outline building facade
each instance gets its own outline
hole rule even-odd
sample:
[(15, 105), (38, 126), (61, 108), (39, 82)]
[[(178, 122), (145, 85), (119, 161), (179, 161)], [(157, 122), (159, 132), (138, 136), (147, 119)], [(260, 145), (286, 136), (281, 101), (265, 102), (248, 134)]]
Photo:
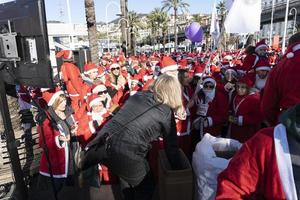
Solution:
[[(272, 32), (271, 34), (272, 38), (276, 35), (278, 35), (280, 39), (280, 43), (282, 43), (282, 41), (285, 25), (285, 17), (287, 2), (287, 0), (262, 0), (262, 6), (261, 25), (261, 29), (259, 37), (262, 38), (266, 39), (266, 40), (270, 45), (269, 37), (270, 39), (270, 34), (272, 10), (273, 1), (274, 1), (273, 24)], [(288, 17), (286, 41), (287, 41), (290, 36), (299, 29), (300, 19), (300, 1), (298, 0), (290, 0), (289, 2), (289, 6)]]

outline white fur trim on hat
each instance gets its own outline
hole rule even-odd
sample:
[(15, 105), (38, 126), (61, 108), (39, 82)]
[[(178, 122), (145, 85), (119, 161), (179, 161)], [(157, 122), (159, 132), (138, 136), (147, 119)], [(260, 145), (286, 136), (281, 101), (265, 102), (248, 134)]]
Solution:
[(268, 48), (269, 47), (265, 44), (262, 44), (258, 46), (255, 48), (255, 52), (256, 51), (261, 48), (266, 47), (264, 48)]
[(204, 73), (196, 73), (193, 75), (201, 78), (203, 74)]
[(287, 53), (286, 57), (289, 59), (294, 57), (294, 53), (292, 52), (288, 52), (290, 53)]
[(272, 69), (268, 66), (259, 66), (261, 67), (257, 67), (256, 70), (257, 71), (263, 70), (268, 71), (270, 71)]
[(161, 73), (164, 73), (168, 71), (173, 71), (174, 69), (174, 71), (178, 69), (178, 65), (176, 64), (177, 65), (172, 65), (161, 68)]
[(99, 97), (94, 99), (89, 103), (90, 108), (91, 106), (92, 108), (92, 106), (100, 104), (103, 99), (104, 98)]
[(60, 95), (64, 94), (64, 92), (63, 91), (59, 91), (57, 92), (54, 94), (53, 94), (48, 103), (48, 106), (52, 106), (55, 101)]
[(50, 90), (50, 88), (41, 88), (40, 91), (43, 92)]
[(110, 69), (117, 67), (121, 67), (120, 66), (118, 63), (114, 63), (110, 65)]
[(287, 53), (286, 57), (289, 59), (294, 57), (294, 52), (298, 51), (299, 49), (300, 51), (300, 44), (295, 45), (292, 49), (294, 51), (292, 52)]
[(93, 94), (97, 94), (98, 92), (102, 92), (108, 89), (106, 87), (105, 85), (97, 85), (92, 91)]
[(98, 72), (98, 69), (96, 68), (94, 68), (87, 71), (84, 71), (84, 74), (88, 74), (93, 72), (95, 72), (93, 71)]
[(205, 78), (203, 81), (203, 85), (208, 82), (212, 82), (215, 86), (216, 85), (216, 81), (212, 78), (208, 77), (210, 78)]

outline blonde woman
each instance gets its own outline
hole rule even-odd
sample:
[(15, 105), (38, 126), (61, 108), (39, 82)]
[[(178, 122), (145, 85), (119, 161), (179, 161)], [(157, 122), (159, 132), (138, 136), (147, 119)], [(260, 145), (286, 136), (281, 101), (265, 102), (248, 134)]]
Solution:
[(72, 114), (73, 111), (67, 106), (67, 101), (64, 95), (63, 91), (56, 89), (51, 89), (43, 93), (43, 99), (47, 102), (48, 108), (48, 117), (44, 120), (43, 124), (38, 126), (39, 140), (39, 146), (43, 149), (39, 170), (41, 176), (39, 178), (39, 186), (42, 190), (51, 187), (51, 181), (50, 177), (54, 178), (54, 183), (55, 191), (58, 192), (61, 190), (66, 179), (70, 173), (70, 151), (68, 143), (69, 143), (71, 135), (74, 135), (77, 130), (77, 126), (73, 117)]
[(152, 199), (154, 187), (153, 177), (149, 170), (149, 165), (146, 159), (146, 156), (151, 147), (150, 143), (160, 137), (164, 138), (165, 150), (167, 155), (173, 169), (181, 169), (179, 158), (179, 153), (177, 143), (176, 124), (174, 116), (175, 112), (182, 107), (181, 92), (180, 84), (176, 78), (166, 75), (162, 75), (156, 80), (151, 88), (148, 92), (139, 92), (130, 98), (121, 109), (103, 128), (92, 142), (88, 144), (88, 149), (82, 161), (82, 169), (86, 169), (96, 163), (104, 163), (114, 173), (120, 177), (123, 188), (123, 193), (126, 199), (144, 199), (142, 200)]

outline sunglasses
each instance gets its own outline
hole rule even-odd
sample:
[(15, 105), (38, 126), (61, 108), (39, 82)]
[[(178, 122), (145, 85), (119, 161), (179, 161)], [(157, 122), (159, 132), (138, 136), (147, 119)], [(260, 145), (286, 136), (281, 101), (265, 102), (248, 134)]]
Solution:
[(111, 68), (112, 71), (121, 69), (118, 67), (116, 68)]
[(105, 91), (102, 91), (98, 92), (98, 95), (107, 94), (107, 93), (106, 89)]
[(204, 85), (203, 88), (208, 89), (214, 89), (216, 87), (213, 85)]

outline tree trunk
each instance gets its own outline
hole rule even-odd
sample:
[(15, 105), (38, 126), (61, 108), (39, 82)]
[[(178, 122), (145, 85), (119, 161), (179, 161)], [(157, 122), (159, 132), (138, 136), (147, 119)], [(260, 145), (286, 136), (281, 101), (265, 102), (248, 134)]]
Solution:
[(99, 63), (99, 55), (98, 57), (99, 52), (97, 36), (97, 30), (96, 21), (94, 4), (94, 0), (85, 0), (85, 6), (86, 18), (88, 33), (89, 44), (90, 48), (91, 54), (92, 63), (97, 64)]
[[(128, 23), (124, 20), (121, 20), (121, 41), (122, 39), (121, 43), (123, 43), (125, 41), (127, 44), (127, 39), (126, 35), (127, 37), (126, 30), (126, 23)], [(125, 18), (126, 20), (126, 9), (125, 0), (120, 0), (121, 14), (122, 14), (121, 18)]]
[(131, 43), (130, 41), (131, 45), (131, 52), (135, 57), (136, 53), (136, 47), (135, 34), (133, 30), (132, 31), (132, 26), (130, 32)]
[(178, 40), (177, 35), (177, 8), (174, 8), (174, 30), (175, 44), (175, 51), (177, 51)]

